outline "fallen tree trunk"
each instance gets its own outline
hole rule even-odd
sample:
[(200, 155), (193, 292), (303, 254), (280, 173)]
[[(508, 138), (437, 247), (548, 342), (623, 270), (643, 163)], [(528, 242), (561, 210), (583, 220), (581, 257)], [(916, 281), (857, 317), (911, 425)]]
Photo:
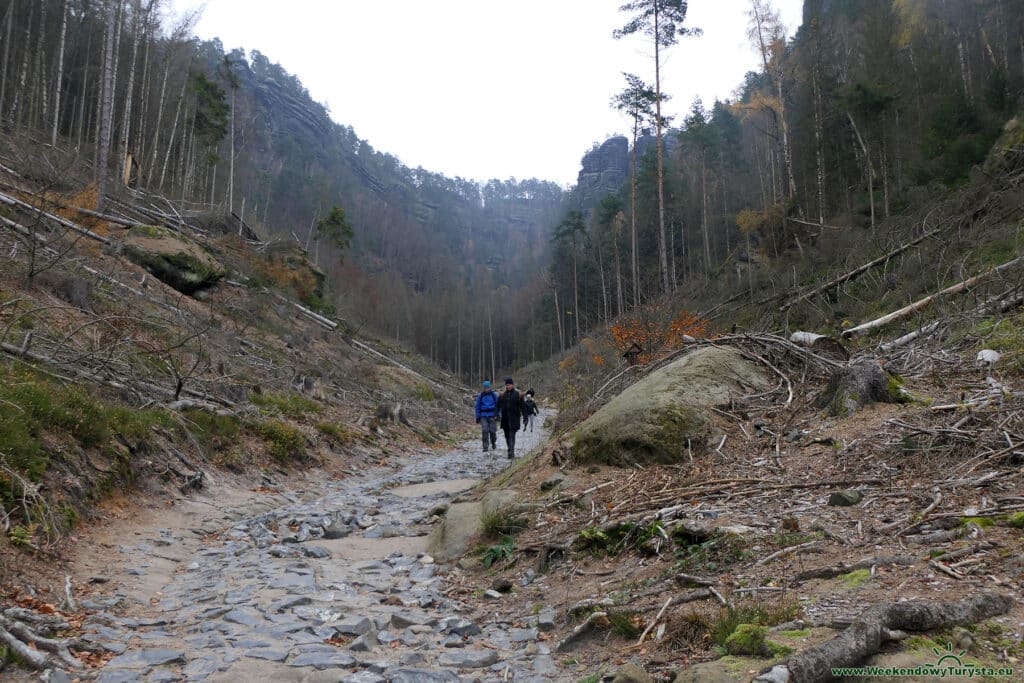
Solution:
[(856, 666), (880, 651), (883, 642), (899, 639), (898, 631), (926, 632), (959, 625), (972, 624), (1009, 612), (1016, 602), (1010, 595), (984, 593), (960, 601), (945, 603), (926, 601), (915, 601), (899, 603), (884, 603), (870, 608), (864, 612), (844, 631), (834, 639), (807, 649), (791, 657), (783, 664), (776, 666), (759, 676), (755, 681), (778, 683), (789, 681), (796, 683), (816, 683), (835, 680), (832, 669)]
[(854, 278), (876, 266), (881, 265), (903, 252), (928, 238), (938, 234), (941, 230), (937, 228), (922, 235), (890, 252), (809, 291), (801, 294), (784, 303), (779, 309), (782, 313), (802, 301), (830, 290)]
[(109, 244), (109, 239), (83, 227), (73, 222), (35, 207), (27, 203), (2, 193), (0, 193), (0, 202), (5, 204), (36, 213), (41, 216), (53, 221), (66, 228), (105, 244)]
[(855, 571), (875, 567), (886, 567), (895, 565), (910, 566), (916, 564), (917, 558), (910, 556), (879, 556), (869, 558), (850, 564), (840, 562), (837, 566), (822, 567), (801, 572), (793, 578), (791, 585), (796, 585), (812, 579), (827, 579), (832, 578)]
[(1020, 257), (990, 269), (985, 272), (951, 286), (917, 301), (907, 306), (892, 312), (884, 316), (849, 329), (843, 332), (843, 338), (849, 338), (882, 327), (896, 320), (904, 318), (916, 312), (925, 308), (938, 299), (946, 296), (960, 293), (968, 289), (984, 279), (1024, 262), (1024, 257)]
[[(1016, 287), (1007, 292), (991, 299), (975, 309), (974, 313), (978, 315), (987, 315), (993, 313), (1003, 313), (1024, 303), (1024, 293), (1010, 294)], [(879, 350), (888, 351), (905, 345), (920, 337), (930, 334), (939, 328), (947, 320), (938, 320), (906, 334), (898, 338), (880, 345)]]

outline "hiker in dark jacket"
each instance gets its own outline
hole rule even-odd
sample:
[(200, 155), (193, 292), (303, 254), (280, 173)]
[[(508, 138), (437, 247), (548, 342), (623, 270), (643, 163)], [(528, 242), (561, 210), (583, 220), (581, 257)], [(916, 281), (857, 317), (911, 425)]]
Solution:
[(524, 394), (524, 402), (525, 406), (523, 430), (524, 432), (528, 429), (532, 432), (534, 428), (535, 415), (540, 413), (535, 401), (535, 391), (531, 388)]
[(496, 450), (496, 423), (498, 396), (492, 389), (490, 380), (484, 380), (482, 392), (478, 395), (475, 406), (476, 422), (481, 425), (482, 435), (483, 451), (487, 453), (489, 446)]
[(506, 388), (498, 400), (498, 420), (503, 430), (506, 439), (508, 460), (514, 459), (516, 432), (520, 429), (521, 421), (525, 416), (525, 404), (521, 394), (515, 388), (513, 379), (510, 377), (505, 379)]

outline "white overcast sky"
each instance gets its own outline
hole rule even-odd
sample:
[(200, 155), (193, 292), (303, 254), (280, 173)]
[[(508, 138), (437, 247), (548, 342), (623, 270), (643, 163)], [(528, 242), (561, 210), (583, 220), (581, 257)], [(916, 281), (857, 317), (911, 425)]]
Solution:
[[(335, 121), (350, 126), (376, 149), (393, 154), (406, 165), (475, 180), (537, 177), (564, 185), (575, 184), (581, 157), (594, 143), (630, 130), (628, 121), (608, 105), (612, 96), (623, 88), (625, 70), (653, 82), (653, 53), (642, 35), (613, 40), (612, 31), (627, 22), (627, 15), (617, 11), (623, 0), (386, 0), (204, 0), (172, 0), (174, 11), (204, 7), (195, 32), (201, 38), (220, 37), (226, 49), (258, 50), (299, 78), (316, 100), (328, 106)], [(682, 116), (698, 95), (709, 108), (715, 99), (729, 98), (747, 71), (757, 69), (760, 60), (746, 38), (748, 0), (690, 0), (687, 25), (704, 29), (702, 38), (685, 38), (668, 51), (663, 62), (663, 90), (672, 97), (666, 112)], [(800, 22), (803, 0), (773, 0), (792, 36)]]

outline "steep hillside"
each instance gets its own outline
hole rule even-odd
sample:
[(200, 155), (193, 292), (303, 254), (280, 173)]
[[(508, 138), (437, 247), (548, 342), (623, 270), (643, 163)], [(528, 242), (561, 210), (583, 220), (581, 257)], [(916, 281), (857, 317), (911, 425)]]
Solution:
[[(157, 198), (126, 193), (111, 198), (108, 215), (89, 211), (90, 192), (68, 193), (45, 188), (14, 169), (16, 161), (5, 157), (0, 182), (0, 399), (0, 583), (44, 587), (49, 579), (63, 580), (31, 558), (60, 561), (70, 535), (97, 520), (97, 507), (112, 496), (132, 498), (145, 491), (139, 502), (170, 499), (232, 476), (244, 487), (263, 486), (280, 478), (345, 476), (392, 453), (445, 443), (460, 432), (466, 394), (457, 380), (402, 347), (373, 338), (342, 319), (325, 317), (299, 302), (322, 300), (325, 277), (293, 243), (239, 238), (236, 224), (195, 224), (179, 218), (180, 208)], [(35, 158), (45, 163), (47, 151), (39, 149)]]

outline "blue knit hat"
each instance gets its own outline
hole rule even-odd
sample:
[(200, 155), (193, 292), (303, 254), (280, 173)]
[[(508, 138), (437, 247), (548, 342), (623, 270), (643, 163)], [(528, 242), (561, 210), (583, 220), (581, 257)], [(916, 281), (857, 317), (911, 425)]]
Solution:
[(490, 388), (491, 386), (491, 382), (488, 380), (484, 380), (483, 383), (483, 387), (486, 388)]

